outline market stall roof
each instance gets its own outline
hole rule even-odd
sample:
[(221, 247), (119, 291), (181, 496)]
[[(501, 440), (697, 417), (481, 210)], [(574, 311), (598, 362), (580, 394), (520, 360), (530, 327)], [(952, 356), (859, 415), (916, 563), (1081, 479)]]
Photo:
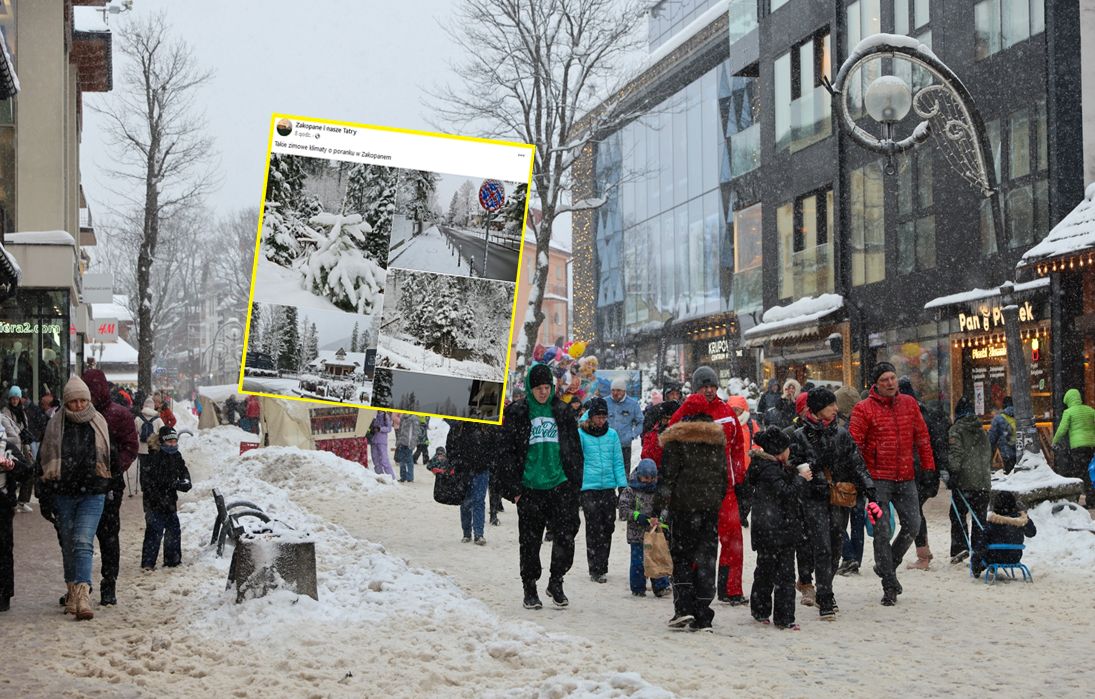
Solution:
[(844, 300), (842, 295), (829, 293), (799, 299), (786, 306), (775, 306), (764, 312), (762, 322), (742, 334), (743, 342), (746, 346), (757, 346), (766, 341), (780, 339), (806, 336), (820, 332), (820, 320), (844, 308)]
[(236, 383), (224, 385), (198, 386), (198, 393), (216, 402), (225, 402), (229, 397), (236, 396), (242, 396)]
[[(988, 289), (975, 288), (967, 291), (935, 298), (924, 305), (925, 309), (941, 308), (953, 305), (968, 303), (979, 300), (1000, 297), (1000, 286)], [(1014, 292), (1020, 292), (1032, 291), (1049, 286), (1050, 280), (1046, 277), (1027, 282), (1014, 284)]]
[(111, 318), (123, 322), (133, 322), (134, 318), (130, 310), (117, 302), (117, 296), (112, 303), (92, 303), (92, 318), (97, 319), (106, 319)]
[(1053, 228), (1043, 240), (1028, 250), (1020, 260), (1019, 267), (1029, 266), (1055, 258), (1087, 251), (1095, 250), (1095, 181), (1087, 186), (1083, 200)]

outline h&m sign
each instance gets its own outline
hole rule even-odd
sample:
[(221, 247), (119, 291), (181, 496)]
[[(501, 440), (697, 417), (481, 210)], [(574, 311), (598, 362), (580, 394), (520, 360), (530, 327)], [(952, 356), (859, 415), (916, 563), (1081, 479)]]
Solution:
[[(1004, 326), (1004, 318), (1001, 306), (993, 306), (983, 305), (974, 312), (969, 314), (959, 312), (958, 317), (960, 331), (964, 332), (987, 331)], [(1019, 307), (1019, 322), (1024, 323), (1036, 320), (1035, 314), (1032, 304), (1028, 301), (1024, 301)]]

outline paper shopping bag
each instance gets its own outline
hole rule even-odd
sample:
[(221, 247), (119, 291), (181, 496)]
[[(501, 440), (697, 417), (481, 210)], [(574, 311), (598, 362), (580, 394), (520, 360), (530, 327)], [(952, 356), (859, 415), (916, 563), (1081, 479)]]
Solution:
[(645, 532), (643, 541), (644, 557), (644, 577), (649, 578), (659, 578), (672, 575), (673, 565), (668, 543), (663, 531), (660, 527), (652, 531)]

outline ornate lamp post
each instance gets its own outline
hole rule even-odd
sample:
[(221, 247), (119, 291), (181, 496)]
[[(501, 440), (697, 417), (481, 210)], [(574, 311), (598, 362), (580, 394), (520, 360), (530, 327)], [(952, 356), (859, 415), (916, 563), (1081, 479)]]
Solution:
[[(982, 119), (969, 92), (957, 75), (916, 39), (901, 35), (879, 34), (865, 38), (853, 49), (828, 88), (832, 95), (839, 125), (855, 143), (866, 149), (886, 156), (886, 174), (895, 174), (894, 156), (912, 150), (931, 139), (953, 169), (991, 201), (997, 250), (1007, 250), (1001, 208), (992, 155)], [(1038, 441), (1033, 422), (1028, 368), (1023, 354), (1018, 325), (1018, 313), (1012, 286), (1009, 282), (1001, 287), (1011, 389), (1017, 421), (1017, 449), (1038, 452)], [(848, 86), (852, 77), (859, 79), (859, 71), (870, 63), (884, 59), (918, 66), (932, 76), (934, 82), (914, 91), (904, 79), (895, 75), (884, 75), (871, 82), (864, 94), (864, 106), (869, 116), (880, 125), (881, 136), (877, 136), (857, 125), (849, 103)], [(894, 129), (911, 111), (921, 120), (906, 137), (898, 139)]]

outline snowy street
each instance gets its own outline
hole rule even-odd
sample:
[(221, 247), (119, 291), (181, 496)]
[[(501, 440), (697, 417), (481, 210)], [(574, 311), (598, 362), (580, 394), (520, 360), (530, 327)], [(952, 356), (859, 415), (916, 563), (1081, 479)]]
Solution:
[[(930, 501), (926, 511), (936, 560), (929, 572), (901, 571), (905, 592), (896, 608), (879, 607), (879, 582), (868, 574), (835, 581), (841, 616), (835, 623), (820, 622), (812, 608), (797, 607), (802, 632), (782, 632), (752, 622), (746, 609), (716, 605), (715, 635), (670, 632), (663, 626), (673, 607), (669, 598), (632, 598), (626, 586), (627, 553), (622, 525), (616, 529), (607, 585), (594, 584), (586, 574), (583, 532), (579, 532), (575, 565), (565, 582), (570, 608), (527, 611), (520, 606), (515, 508), (508, 502), (499, 527), (487, 527), (485, 547), (460, 544), (459, 510), (432, 502), (432, 474), (417, 465), (415, 483), (399, 484), (326, 453), (274, 447), (235, 457), (238, 441), (250, 436), (233, 427), (221, 427), (181, 441), (196, 487), (180, 499), (184, 565), (147, 574), (137, 572), (142, 526), (139, 498), (126, 498), (122, 519), (122, 569), (118, 608), (95, 607), (96, 619), (76, 626), (55, 604), (62, 577), (52, 528), (35, 513), (15, 517), (16, 594), (4, 628), (21, 650), (5, 674), (6, 696), (257, 696), (606, 697), (731, 696), (751, 687), (753, 696), (969, 696), (995, 686), (1026, 696), (1083, 696), (1091, 686), (1090, 635), (1083, 611), (1089, 609), (1090, 571), (1095, 537), (1079, 532), (1065, 542), (1071, 558), (1049, 544), (1061, 534), (1042, 521), (1027, 558), (1037, 582), (986, 585), (942, 560), (948, 535), (945, 496)], [(284, 591), (238, 605), (224, 585), (228, 562), (206, 546), (213, 517), (211, 487), (251, 500), (316, 541), (319, 602)], [(431, 426), (431, 450), (443, 443), (446, 425)], [(746, 529), (746, 587), (753, 562)]]
[(457, 246), (462, 259), (471, 260), (477, 276), (508, 281), (515, 281), (519, 254), (519, 250), (492, 242), (489, 246), (486, 274), (481, 274), (484, 251), (484, 244), (482, 238), (482, 231), (473, 231), (447, 226), (440, 226), (441, 231)]

